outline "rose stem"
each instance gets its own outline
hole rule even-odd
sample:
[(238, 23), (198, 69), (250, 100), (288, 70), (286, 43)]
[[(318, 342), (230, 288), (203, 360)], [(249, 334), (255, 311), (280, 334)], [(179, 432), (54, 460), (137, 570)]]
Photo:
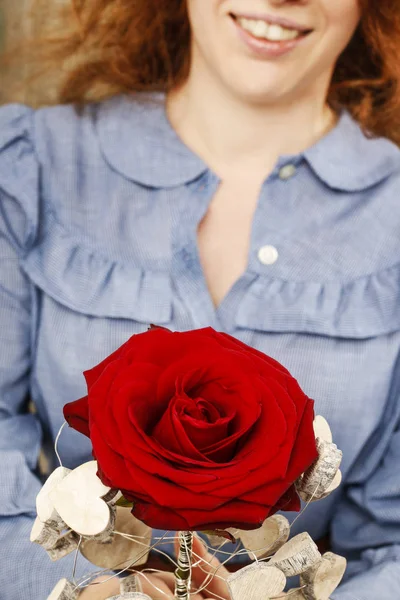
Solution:
[(180, 531), (178, 535), (179, 537), (179, 550), (177, 562), (179, 567), (175, 571), (175, 598), (182, 600), (190, 600), (191, 574), (192, 551), (193, 539), (193, 532), (189, 531)]

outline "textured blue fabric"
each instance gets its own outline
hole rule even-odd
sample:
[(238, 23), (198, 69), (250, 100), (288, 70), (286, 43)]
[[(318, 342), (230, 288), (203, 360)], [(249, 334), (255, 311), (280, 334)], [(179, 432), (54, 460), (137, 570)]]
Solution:
[[(310, 506), (294, 525), (293, 534), (307, 529), (315, 539), (331, 532), (333, 549), (349, 558), (347, 581), (331, 597), (335, 600), (391, 600), (400, 596), (400, 151), (388, 140), (367, 138), (345, 111), (335, 129), (302, 155), (282, 156), (262, 188), (254, 219), (247, 269), (215, 310), (201, 270), (195, 232), (219, 183), (216, 175), (177, 138), (165, 115), (162, 96), (136, 102), (124, 96), (86, 107), (80, 116), (69, 106), (33, 110), (15, 104), (0, 109), (0, 542), (0, 598), (7, 600), (43, 600), (62, 575), (70, 576), (72, 556), (53, 565), (42, 549), (28, 542), (40, 483), (35, 473), (39, 449), (43, 444), (55, 466), (52, 444), (62, 421), (62, 405), (86, 393), (82, 371), (93, 366), (132, 335), (155, 323), (179, 330), (210, 326), (229, 333), (281, 361), (316, 402), (316, 411), (329, 419), (337, 445), (343, 449), (344, 485), (331, 497)], [(58, 447), (65, 465), (71, 468), (90, 458), (89, 441), (72, 430), (64, 430)], [(257, 253), (263, 245), (274, 245), (280, 254), (273, 265), (261, 264)], [(296, 167), (288, 180), (279, 176), (281, 168), (289, 163)], [(28, 397), (36, 403), (37, 415), (27, 413)], [(79, 558), (78, 574), (92, 568)]]

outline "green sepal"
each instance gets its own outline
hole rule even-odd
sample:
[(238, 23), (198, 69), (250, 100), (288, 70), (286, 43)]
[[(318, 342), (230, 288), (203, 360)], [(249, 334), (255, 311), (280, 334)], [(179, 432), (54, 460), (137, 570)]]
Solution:
[(125, 508), (133, 508), (134, 506), (134, 502), (128, 500), (123, 496), (114, 504), (117, 506)]

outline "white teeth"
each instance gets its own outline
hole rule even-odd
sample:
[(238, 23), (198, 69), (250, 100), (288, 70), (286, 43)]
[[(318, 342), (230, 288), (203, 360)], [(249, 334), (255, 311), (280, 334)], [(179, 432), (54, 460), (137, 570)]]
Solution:
[(252, 29), (253, 32), (255, 36), (260, 37), (267, 37), (268, 33), (269, 26), (266, 22), (259, 20), (261, 21), (250, 21), (250, 30)]
[(283, 41), (295, 39), (300, 36), (301, 32), (293, 29), (288, 29), (276, 24), (269, 24), (265, 21), (242, 18), (238, 18), (238, 22), (242, 28), (249, 32), (256, 37), (273, 41)]

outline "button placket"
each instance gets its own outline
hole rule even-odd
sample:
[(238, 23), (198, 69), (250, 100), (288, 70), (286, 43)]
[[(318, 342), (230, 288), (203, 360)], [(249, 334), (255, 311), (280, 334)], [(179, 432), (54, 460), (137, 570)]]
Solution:
[[(297, 174), (298, 168), (298, 159), (294, 157), (294, 160), (285, 162), (281, 161), (277, 169), (268, 180), (265, 184), (269, 185), (269, 196), (271, 193), (271, 188), (273, 191), (277, 181), (278, 185), (272, 193), (276, 195), (276, 203), (275, 208), (271, 204), (271, 210), (277, 214), (279, 204), (279, 196), (284, 192), (279, 181), (283, 183), (293, 178)], [(275, 264), (279, 258), (279, 251), (275, 245), (266, 243), (266, 244), (260, 245), (256, 251), (257, 262), (267, 267)], [(264, 231), (261, 236), (258, 237), (258, 242), (263, 241), (263, 237), (267, 242), (266, 235), (267, 231)], [(278, 230), (273, 233), (272, 238), (275, 241), (279, 235), (279, 224), (278, 226)]]
[(180, 210), (177, 215), (173, 237), (174, 241), (174, 258), (173, 262), (176, 275), (177, 287), (192, 319), (194, 329), (207, 326), (211, 326), (216, 329), (220, 328), (218, 317), (206, 284), (200, 262), (197, 245), (197, 228), (206, 211), (209, 204), (217, 189), (219, 180), (208, 171), (200, 181), (185, 186), (184, 190), (189, 196), (185, 204), (185, 210)]

